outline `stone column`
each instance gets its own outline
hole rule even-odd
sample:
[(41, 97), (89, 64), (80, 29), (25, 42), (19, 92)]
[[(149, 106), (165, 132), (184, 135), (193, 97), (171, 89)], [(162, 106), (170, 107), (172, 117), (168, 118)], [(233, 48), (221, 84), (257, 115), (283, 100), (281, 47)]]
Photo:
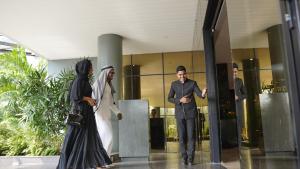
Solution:
[[(115, 102), (118, 103), (118, 100), (121, 99), (122, 85), (122, 38), (120, 35), (112, 34), (105, 34), (98, 37), (98, 54), (97, 65), (98, 69), (97, 72), (97, 76), (100, 72), (100, 70), (103, 66), (110, 65), (111, 65), (115, 67), (115, 75), (112, 83), (115, 88), (116, 92), (114, 96)], [(113, 113), (112, 117), (113, 139), (113, 144), (112, 153), (118, 153), (119, 151), (119, 124), (117, 119)]]

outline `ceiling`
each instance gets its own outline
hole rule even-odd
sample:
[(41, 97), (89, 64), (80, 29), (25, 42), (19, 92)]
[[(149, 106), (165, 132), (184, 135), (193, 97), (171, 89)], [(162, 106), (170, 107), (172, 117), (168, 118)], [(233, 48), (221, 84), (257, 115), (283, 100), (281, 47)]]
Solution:
[(266, 29), (274, 25), (282, 23), (281, 19), (280, 12), (279, 0), (227, 0), (227, 8), (229, 24), (230, 40), (231, 44), (231, 48), (257, 48), (268, 47), (268, 39)]
[[(85, 56), (93, 57), (97, 55), (97, 37), (103, 34), (111, 33), (123, 36), (123, 54), (134, 54), (168, 52), (198, 50), (203, 49), (202, 35), (201, 30), (207, 4), (207, 0), (158, 0), (154, 1), (144, 0), (53, 0), (49, 1), (37, 0), (28, 0), (24, 1), (16, 0), (0, 0), (0, 33), (12, 39), (16, 42), (31, 50), (36, 54), (50, 60), (60, 59), (77, 58)], [(229, 0), (227, 5), (228, 7), (229, 23), (232, 48), (239, 48), (262, 47), (267, 46), (266, 35), (264, 31), (267, 27), (275, 24), (279, 22), (278, 15), (275, 9), (278, 8), (274, 0)]]

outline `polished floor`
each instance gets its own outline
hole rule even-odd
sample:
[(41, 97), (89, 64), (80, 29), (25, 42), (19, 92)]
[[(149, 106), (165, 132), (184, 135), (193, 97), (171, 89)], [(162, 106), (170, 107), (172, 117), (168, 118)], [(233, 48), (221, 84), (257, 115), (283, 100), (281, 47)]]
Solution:
[(196, 154), (195, 161), (194, 165), (190, 167), (189, 166), (185, 166), (181, 164), (180, 158), (178, 153), (154, 153), (150, 155), (149, 161), (144, 161), (136, 162), (138, 161), (132, 162), (122, 162), (115, 165), (115, 169), (186, 169), (184, 168), (191, 169), (225, 169), (225, 167), (220, 164), (213, 164), (209, 162), (209, 153), (203, 152), (197, 152)]
[[(209, 161), (209, 153), (198, 152), (197, 151), (195, 160), (195, 164), (191, 167), (182, 165), (178, 153), (152, 153), (149, 159), (145, 159), (139, 160), (140, 159), (135, 159), (132, 161), (125, 161), (114, 164), (115, 165), (111, 168), (118, 169), (186, 169), (184, 168), (191, 169), (226, 169), (225, 167), (220, 164), (211, 164)], [(42, 164), (40, 160), (37, 160), (29, 162), (23, 164), (13, 163), (15, 164), (8, 166), (4, 166), (1, 162), (0, 169), (55, 169), (57, 162), (58, 157), (52, 157), (54, 158), (43, 159), (44, 161)]]
[(298, 169), (299, 167), (296, 156), (292, 154), (286, 153), (275, 154), (273, 153), (267, 154), (262, 152), (258, 149), (254, 148), (243, 147), (239, 150), (238, 148), (227, 149), (223, 149), (222, 154), (222, 163), (226, 168), (235, 169), (289, 169)]
[[(258, 149), (243, 147), (239, 150), (239, 148), (223, 149), (222, 154), (222, 162), (219, 164), (210, 163), (209, 142), (203, 142), (199, 147), (198, 145), (195, 159), (195, 163), (192, 167), (185, 166), (181, 164), (180, 156), (178, 152), (178, 144), (174, 143), (168, 143), (169, 151), (165, 152), (160, 150), (151, 151), (151, 156), (147, 159), (138, 159), (122, 160), (122, 162), (117, 163), (116, 162), (112, 168), (119, 169), (295, 169), (299, 168), (295, 154), (267, 154), (262, 152)], [(0, 157), (0, 169), (55, 169), (58, 161), (58, 156), (54, 156), (52, 157), (23, 157), (19, 158), (15, 157)]]
[(242, 169), (296, 169), (300, 167), (298, 163), (296, 155), (287, 153), (262, 153), (257, 149), (242, 148), (240, 152), (241, 156), (240, 164)]

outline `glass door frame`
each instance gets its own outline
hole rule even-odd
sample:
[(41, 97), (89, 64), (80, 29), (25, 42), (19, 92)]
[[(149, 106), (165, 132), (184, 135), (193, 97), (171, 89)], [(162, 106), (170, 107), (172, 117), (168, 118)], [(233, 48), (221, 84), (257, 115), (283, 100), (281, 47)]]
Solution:
[[(296, 150), (298, 161), (300, 161), (300, 123), (299, 124), (300, 118), (300, 4), (299, 0), (279, 0), (280, 2), (283, 24), (284, 38), (286, 42), (285, 45), (287, 53), (286, 63), (288, 68), (289, 94), (290, 92), (289, 99), (291, 102), (291, 111), (294, 122), (294, 136), (296, 144)], [(216, 21), (219, 16), (220, 10), (224, 0), (209, 0), (208, 3), (206, 13), (202, 30), (204, 42), (205, 59), (206, 65), (207, 86), (209, 86), (208, 95), (209, 115), (211, 139), (210, 141), (211, 149), (211, 161), (217, 163), (221, 162), (220, 128), (218, 111), (219, 113), (218, 96), (217, 90), (218, 91), (214, 48), (213, 37)]]
[(214, 49), (214, 40), (213, 36), (214, 32), (214, 28), (220, 13), (222, 5), (224, 0), (209, 0), (208, 3), (206, 13), (202, 30), (203, 34), (204, 46), (205, 58), (206, 68), (207, 86), (209, 86), (208, 95), (207, 93), (208, 101), (208, 108), (210, 128), (209, 130), (210, 136), (210, 143), (211, 161), (215, 163), (221, 163), (221, 151), (220, 124), (218, 94), (218, 89), (216, 71), (216, 61)]
[(300, 11), (299, 0), (280, 0), (281, 13), (282, 17), (283, 29), (284, 34), (283, 37), (286, 43), (285, 44), (287, 59), (285, 64), (288, 71), (288, 75), (289, 85), (288, 87), (290, 91), (289, 98), (291, 107), (294, 126), (294, 133), (296, 146), (296, 150), (298, 162), (300, 161), (300, 122), (299, 124), (300, 118)]

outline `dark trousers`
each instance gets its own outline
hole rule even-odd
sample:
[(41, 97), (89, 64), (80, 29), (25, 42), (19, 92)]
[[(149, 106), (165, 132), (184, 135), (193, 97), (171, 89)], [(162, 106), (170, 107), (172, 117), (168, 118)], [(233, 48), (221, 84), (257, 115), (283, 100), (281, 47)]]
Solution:
[(180, 150), (182, 157), (184, 160), (188, 160), (189, 162), (193, 162), (194, 158), (195, 148), (195, 119), (193, 118), (191, 119), (176, 119), (177, 123), (177, 128), (179, 139), (180, 146)]

